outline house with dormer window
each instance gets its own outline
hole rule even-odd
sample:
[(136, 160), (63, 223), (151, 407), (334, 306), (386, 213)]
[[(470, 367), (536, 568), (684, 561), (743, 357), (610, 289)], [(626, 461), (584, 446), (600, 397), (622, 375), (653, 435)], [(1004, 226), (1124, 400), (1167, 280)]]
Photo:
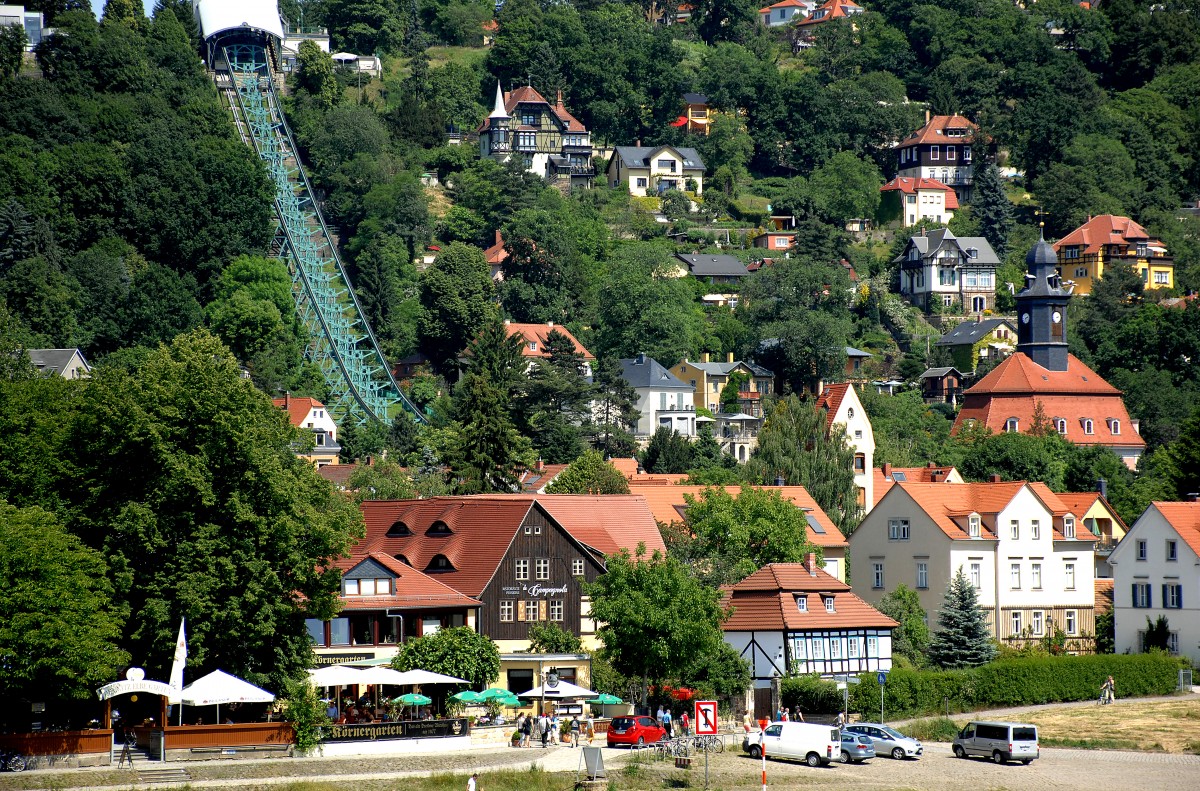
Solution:
[(828, 0), (809, 11), (807, 18), (798, 19), (795, 23), (797, 28), (803, 31), (811, 31), (817, 25), (840, 19), (856, 16), (864, 13), (864, 8), (850, 0)]
[(982, 313), (995, 308), (996, 269), (999, 264), (998, 258), (985, 237), (957, 237), (948, 229), (939, 229), (910, 238), (901, 255), (893, 261), (900, 266), (900, 291), (913, 305), (929, 311), (958, 304), (965, 313)]
[(1173, 259), (1162, 240), (1149, 235), (1145, 228), (1127, 217), (1110, 215), (1094, 216), (1053, 245), (1059, 260), (1062, 276), (1073, 284), (1075, 294), (1084, 295), (1090, 294), (1096, 282), (1103, 276), (1105, 268), (1120, 260), (1128, 261), (1141, 278), (1145, 289), (1173, 288)]
[(760, 23), (768, 27), (779, 27), (789, 25), (796, 21), (804, 19), (812, 14), (820, 4), (815, 0), (780, 0), (780, 1), (762, 8), (757, 12)]
[(312, 433), (313, 443), (311, 449), (306, 445), (298, 447), (296, 455), (313, 463), (317, 468), (338, 464), (341, 447), (337, 440), (337, 425), (323, 403), (310, 397), (298, 397), (287, 393), (284, 397), (273, 399), (274, 405), (286, 412), (291, 425)]
[(1117, 653), (1146, 652), (1145, 637), (1148, 619), (1151, 624), (1164, 617), (1169, 626), (1168, 649), (1171, 653), (1187, 657), (1194, 663), (1200, 661), (1200, 516), (1200, 503), (1193, 494), (1187, 502), (1153, 502), (1133, 525), (1108, 558), (1114, 571), (1115, 649)]
[(609, 186), (627, 188), (631, 195), (643, 197), (660, 195), (668, 190), (687, 191), (699, 196), (703, 193), (705, 165), (698, 152), (693, 148), (669, 146), (648, 147), (636, 146), (616, 146), (606, 172), (606, 178)]
[(523, 86), (505, 93), (497, 82), (494, 108), (478, 129), (481, 156), (504, 162), (516, 157), (526, 170), (564, 188), (590, 188), (595, 173), (592, 158), (592, 147), (588, 129), (565, 108), (560, 90), (553, 105), (531, 86)]
[(971, 202), (974, 166), (972, 149), (979, 129), (977, 125), (961, 115), (933, 116), (927, 110), (925, 124), (902, 141), (897, 148), (899, 164), (898, 176), (913, 179), (931, 179), (952, 188), (959, 202)]
[(1094, 649), (1085, 636), (1094, 634), (1095, 599), (1093, 546), (1097, 538), (1081, 527), (1079, 517), (1041, 483), (991, 481), (986, 483), (923, 483), (895, 481), (850, 537), (850, 551), (855, 560), (854, 591), (873, 606), (900, 583), (916, 590), (925, 611), (935, 613), (942, 604), (946, 587), (960, 568), (976, 590), (993, 637), (1014, 644), (1043, 637), (1058, 627), (1069, 637), (1069, 650), (1082, 652)]
[(804, 563), (770, 563), (732, 587), (724, 601), (733, 614), (722, 625), (724, 640), (749, 663), (755, 688), (769, 687), (775, 677), (815, 673), (824, 676), (891, 670), (891, 631), (899, 624), (862, 600), (846, 584), (819, 568), (814, 554), (809, 554)]

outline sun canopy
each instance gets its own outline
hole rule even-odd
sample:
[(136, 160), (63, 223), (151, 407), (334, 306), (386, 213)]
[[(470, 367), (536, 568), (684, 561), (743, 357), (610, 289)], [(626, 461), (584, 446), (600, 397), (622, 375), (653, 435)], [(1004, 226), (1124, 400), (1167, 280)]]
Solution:
[(412, 684), (413, 682), (404, 679), (404, 674), (390, 667), (382, 666), (374, 666), (358, 671), (358, 684), (380, 684), (399, 685)]
[(344, 686), (362, 683), (360, 679), (364, 670), (344, 665), (331, 665), (309, 671), (311, 683), (315, 686), (320, 687)]
[(555, 686), (543, 685), (517, 695), (521, 698), (536, 698), (573, 699), (595, 697), (597, 693), (593, 691), (564, 681), (559, 681)]
[(243, 680), (216, 669), (215, 671), (185, 687), (180, 695), (180, 699), (183, 704), (191, 706), (202, 706), (235, 703), (263, 703), (275, 701), (274, 695)]
[(239, 29), (257, 30), (279, 39), (284, 37), (283, 27), (276, 0), (196, 0), (194, 7), (202, 38), (206, 40), (219, 33), (230, 30)]
[(359, 56), (348, 52), (338, 52), (330, 57), (335, 61), (354, 61), (359, 59)]
[(384, 683), (406, 684), (415, 685), (440, 684), (469, 684), (469, 681), (447, 675), (419, 669), (415, 669), (396, 674), (403, 679)]

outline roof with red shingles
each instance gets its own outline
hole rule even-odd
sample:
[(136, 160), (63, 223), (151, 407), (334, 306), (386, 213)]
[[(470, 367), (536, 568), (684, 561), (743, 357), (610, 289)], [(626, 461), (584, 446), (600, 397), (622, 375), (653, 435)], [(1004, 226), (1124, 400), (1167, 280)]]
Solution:
[[(687, 503), (684, 496), (689, 495), (698, 499), (707, 488), (723, 488), (730, 496), (737, 497), (744, 487), (738, 486), (710, 487), (690, 485), (661, 486), (637, 487), (633, 490), (644, 498), (655, 521), (665, 523), (684, 522)], [(806, 537), (811, 544), (824, 548), (845, 548), (849, 544), (841, 532), (803, 486), (764, 486), (755, 488), (778, 491), (783, 499), (788, 500), (811, 516), (825, 532), (821, 533), (810, 527), (806, 527)]]
[[(547, 356), (545, 350), (546, 339), (550, 333), (555, 331), (567, 337), (585, 360), (592, 361), (596, 359), (593, 354), (584, 347), (566, 327), (552, 323), (544, 324), (518, 323), (505, 321), (505, 329), (509, 336), (520, 335), (524, 341), (522, 349), (523, 356), (542, 358)], [(530, 343), (536, 343), (537, 349), (530, 349)]]
[(1095, 613), (1099, 615), (1112, 609), (1114, 602), (1115, 579), (1111, 578), (1094, 578), (1094, 592), (1095, 590), (1094, 603)]
[[(829, 0), (813, 11), (813, 16), (798, 22), (796, 26), (805, 26), (823, 23), (835, 19), (847, 17), (863, 10), (861, 6), (849, 0)], [(822, 16), (818, 17), (818, 12), (823, 9), (828, 12)]]
[(772, 9), (787, 8), (805, 8), (806, 4), (800, 0), (779, 0), (781, 1), (762, 8), (757, 12), (760, 14), (770, 14)]
[(1164, 518), (1194, 552), (1200, 557), (1200, 502), (1178, 502), (1156, 501), (1150, 505), (1157, 509)]
[(495, 243), (484, 251), (485, 259), (490, 265), (496, 265), (501, 264), (510, 257), (500, 231), (498, 228), (495, 232)]
[[(955, 114), (948, 116), (932, 116), (924, 125), (902, 141), (899, 146), (903, 147), (920, 144), (969, 144), (973, 142), (975, 133), (979, 130), (978, 125), (963, 116)], [(967, 129), (966, 135), (952, 135), (946, 134), (946, 129)]]
[(949, 538), (956, 540), (972, 540), (968, 533), (968, 516), (974, 512), (981, 516), (981, 538), (996, 539), (995, 516), (1006, 507), (1026, 484), (1022, 481), (1011, 482), (965, 483), (950, 486), (940, 483), (896, 483), (888, 496), (895, 496), (894, 489), (900, 489), (920, 507)]
[(341, 559), (333, 565), (346, 573), (369, 558), (379, 563), (394, 575), (394, 592), (387, 595), (355, 596), (342, 595), (343, 610), (373, 610), (385, 608), (400, 609), (424, 609), (438, 607), (476, 607), (482, 605), (479, 600), (465, 595), (431, 576), (421, 572), (383, 552), (371, 552), (364, 555), (356, 555)]
[(880, 191), (898, 191), (907, 194), (915, 194), (921, 191), (940, 191), (944, 193), (944, 206), (948, 209), (958, 209), (960, 206), (953, 188), (936, 179), (923, 177), (913, 177), (897, 176), (880, 188)]
[(301, 427), (313, 409), (325, 409), (325, 404), (311, 397), (294, 396), (289, 393), (282, 397), (273, 399), (273, 404), (277, 407), (283, 409), (288, 415), (289, 421), (293, 426)]
[[(639, 544), (645, 544), (647, 557), (656, 551), (665, 554), (667, 550), (658, 526), (645, 498), (639, 493), (624, 495), (537, 494), (535, 500), (554, 520), (565, 528), (578, 541), (606, 555), (618, 554), (623, 550), (634, 556)], [(490, 496), (519, 498), (526, 495), (501, 495)]]
[(1052, 245), (1057, 254), (1065, 247), (1081, 246), (1084, 254), (1100, 253), (1106, 246), (1117, 245), (1123, 247), (1140, 242), (1148, 242), (1151, 238), (1145, 228), (1128, 217), (1106, 214), (1093, 217)]
[(1064, 503), (1072, 513), (1080, 519), (1099, 501), (1123, 531), (1127, 532), (1128, 528), (1120, 516), (1106, 499), (1098, 492), (1079, 492), (1077, 493), (1057, 493), (1058, 499)]
[[(729, 589), (725, 599), (733, 614), (722, 625), (723, 631), (797, 631), (860, 628), (895, 628), (898, 623), (869, 605), (853, 593), (850, 587), (814, 564), (798, 563), (769, 564)], [(833, 612), (828, 611), (824, 600), (831, 597), (834, 601)], [(802, 597), (806, 602), (806, 611), (801, 611), (797, 602)]]
[[(956, 434), (967, 420), (973, 420), (998, 433), (1003, 431), (1009, 418), (1016, 417), (1022, 431), (1033, 425), (1035, 411), (1040, 401), (1047, 420), (1062, 418), (1067, 421), (1065, 438), (1076, 444), (1089, 445), (1144, 447), (1146, 443), (1134, 429), (1119, 390), (1108, 383), (1073, 355), (1068, 355), (1067, 371), (1053, 371), (1043, 368), (1020, 351), (1005, 359), (963, 395), (963, 405), (952, 430)], [(1086, 434), (1083, 423), (1086, 418), (1092, 420), (1092, 434)], [(1110, 419), (1115, 419), (1119, 433), (1113, 434)]]
[[(953, 472), (957, 472), (955, 467), (951, 465), (945, 465), (939, 466), (931, 463), (923, 467), (894, 467), (888, 464), (888, 475), (884, 475), (884, 470), (880, 468), (873, 468), (874, 488), (875, 499), (877, 503), (889, 489), (897, 482), (893, 476), (898, 473), (902, 475), (903, 481), (918, 483), (951, 483), (948, 476)], [(959, 479), (955, 484), (963, 482)]]
[(851, 385), (847, 383), (827, 384), (816, 402), (816, 409), (827, 409), (826, 420), (826, 429), (827, 433), (832, 427), (835, 416)]
[[(588, 129), (564, 107), (560, 90), (556, 97), (556, 102), (552, 104), (536, 90), (527, 85), (518, 87), (504, 94), (503, 98), (505, 110), (511, 117), (520, 104), (544, 104), (548, 106), (549, 112), (563, 124), (565, 131), (571, 132), (586, 133)], [(485, 120), (479, 128), (479, 132), (490, 128), (490, 118)], [(535, 128), (516, 125), (514, 129), (527, 129), (531, 130)]]

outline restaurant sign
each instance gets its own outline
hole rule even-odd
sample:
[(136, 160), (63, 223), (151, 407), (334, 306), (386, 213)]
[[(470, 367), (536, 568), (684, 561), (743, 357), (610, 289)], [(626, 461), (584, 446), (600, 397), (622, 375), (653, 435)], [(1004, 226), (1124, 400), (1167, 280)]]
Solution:
[(555, 586), (551, 586), (539, 583), (531, 584), (522, 583), (518, 586), (502, 586), (501, 590), (504, 596), (519, 596), (523, 595), (533, 597), (546, 597), (558, 595), (566, 595), (567, 591), (567, 585)]
[(449, 719), (351, 724), (325, 726), (323, 730), (323, 742), (361, 741), (372, 741), (385, 739), (434, 738), (469, 735), (469, 721), (464, 718)]
[(368, 653), (321, 654), (317, 653), (315, 660), (315, 666), (319, 667), (335, 665), (356, 662), (362, 662), (374, 659), (374, 654)]

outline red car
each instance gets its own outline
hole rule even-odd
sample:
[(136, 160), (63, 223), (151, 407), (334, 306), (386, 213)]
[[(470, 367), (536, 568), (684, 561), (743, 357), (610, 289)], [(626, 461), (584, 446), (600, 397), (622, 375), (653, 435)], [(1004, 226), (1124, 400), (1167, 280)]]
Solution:
[(617, 745), (640, 745), (659, 741), (665, 737), (665, 730), (657, 725), (654, 719), (648, 716), (619, 716), (613, 718), (608, 728), (607, 735), (607, 744), (611, 747)]

